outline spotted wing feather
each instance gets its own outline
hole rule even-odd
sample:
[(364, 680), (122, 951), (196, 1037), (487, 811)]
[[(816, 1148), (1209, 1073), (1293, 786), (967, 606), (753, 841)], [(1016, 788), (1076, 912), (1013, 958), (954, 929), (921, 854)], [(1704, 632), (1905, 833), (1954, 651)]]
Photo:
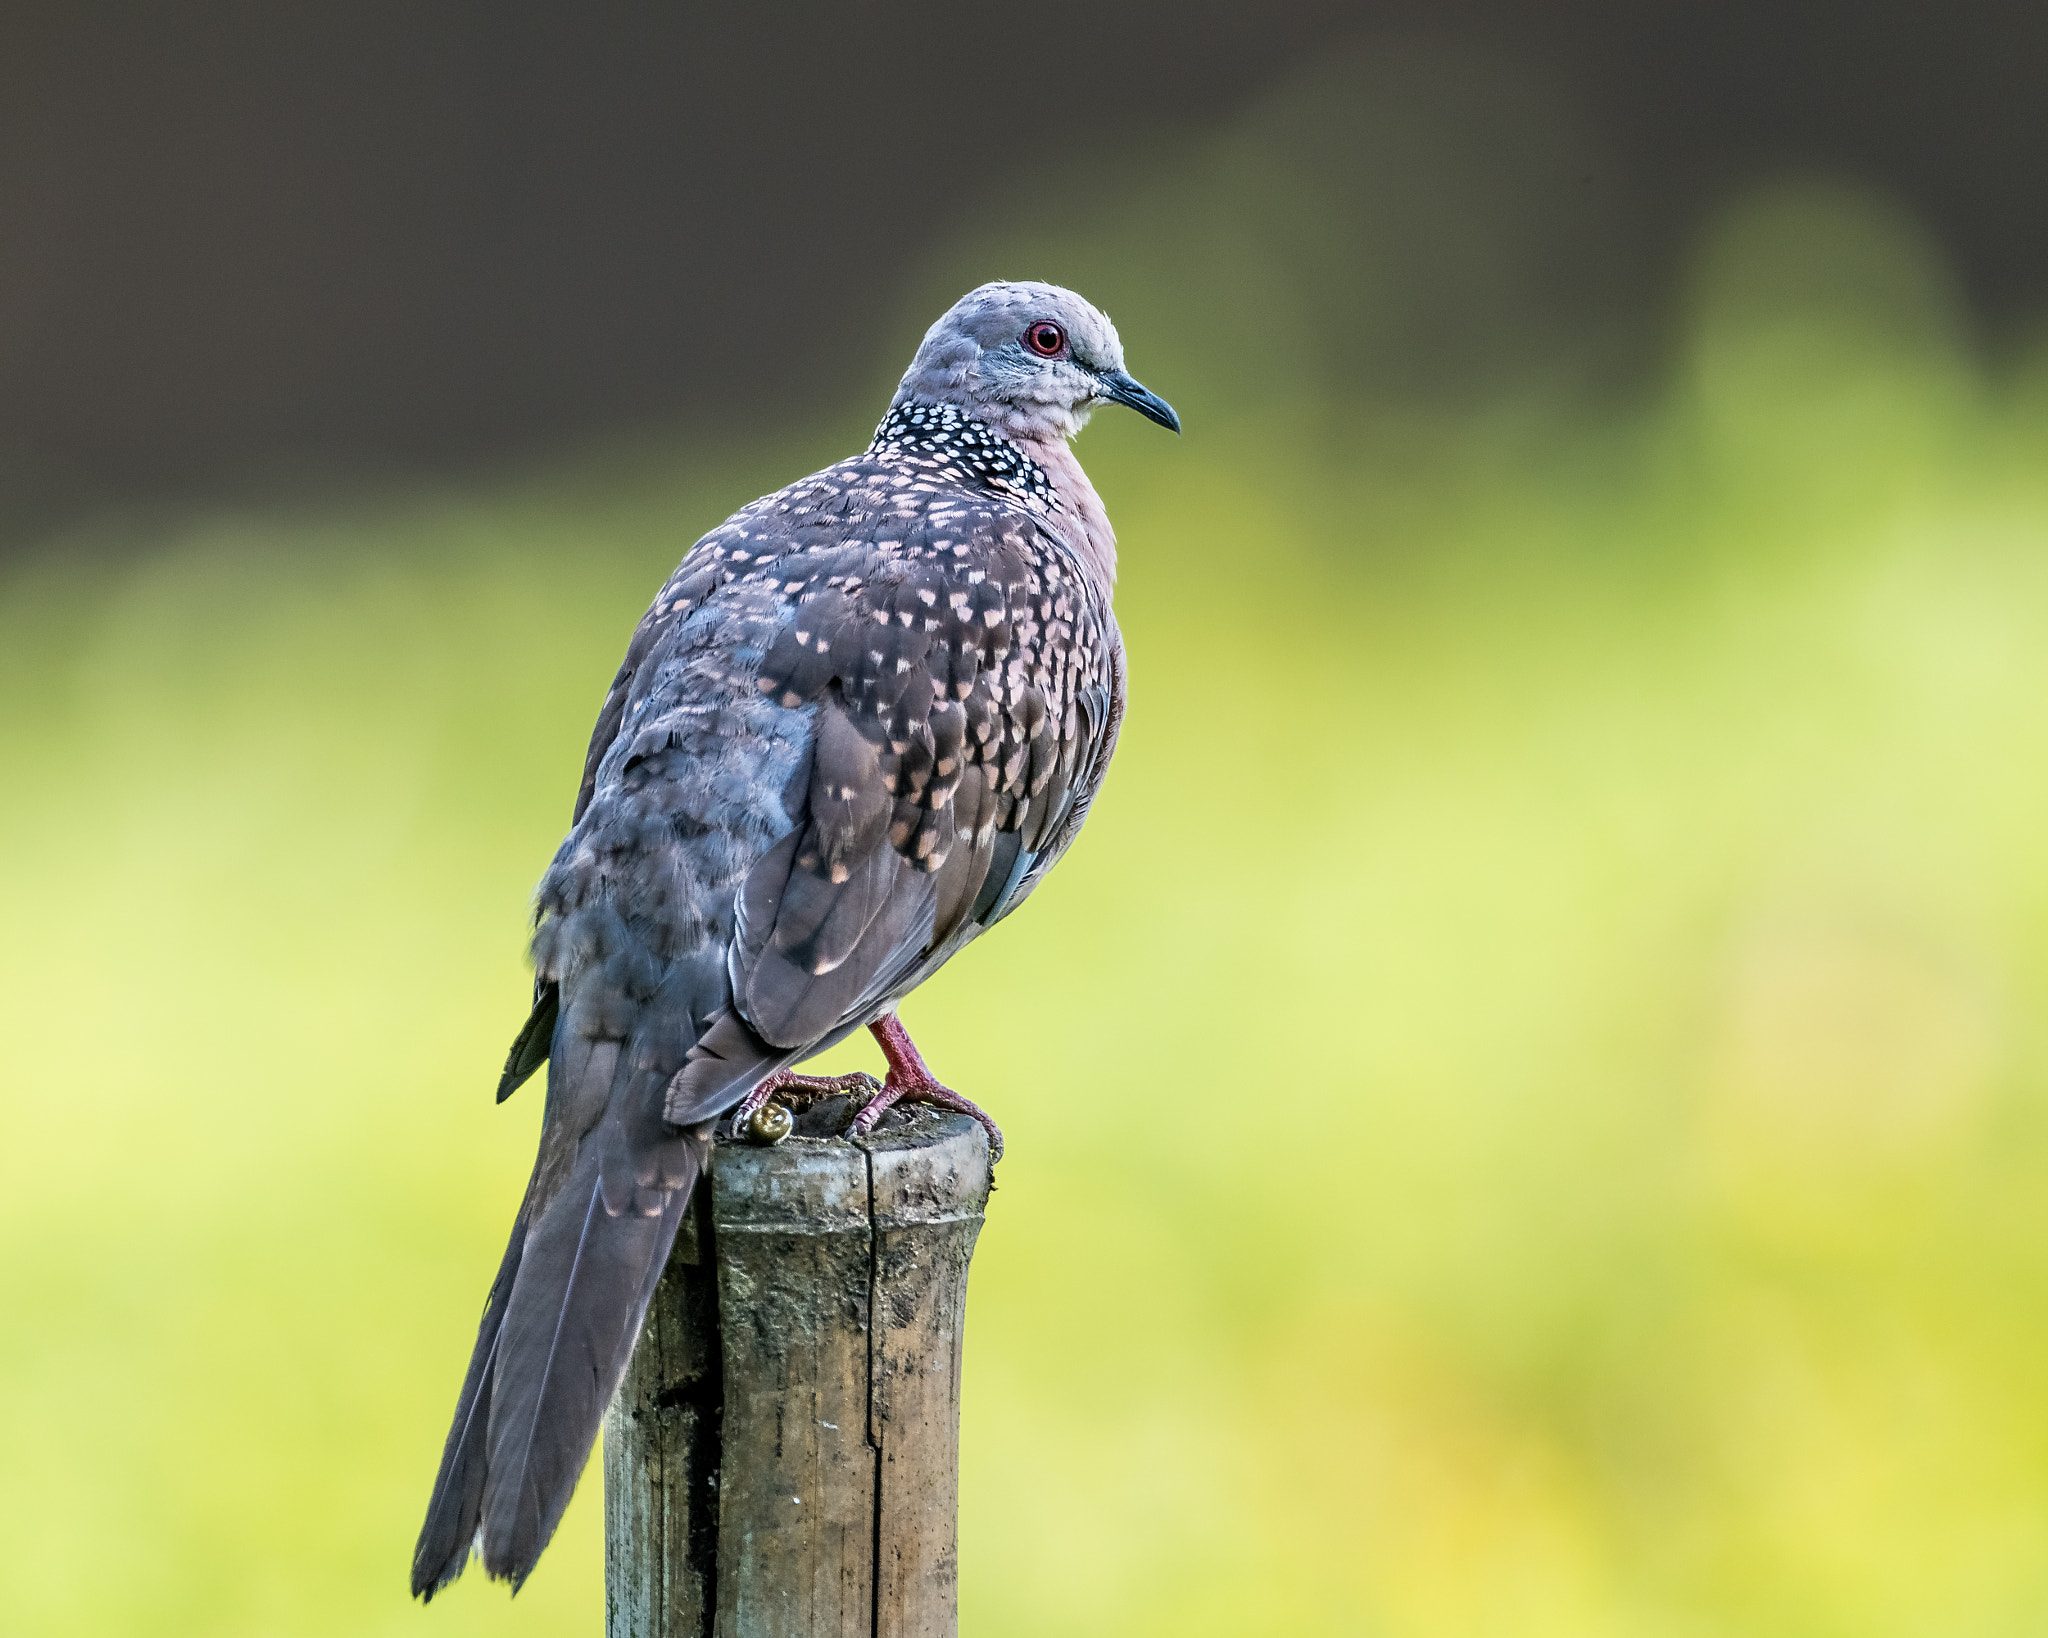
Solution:
[[(1116, 663), (1113, 628), (1063, 560), (1059, 543), (1014, 513), (989, 507), (919, 521), (839, 583), (803, 597), (763, 658), (757, 688), (786, 708), (813, 710), (817, 725), (807, 799), (795, 833), (750, 874), (733, 961), (736, 1008), (768, 1043), (802, 1046), (836, 1030), (860, 1001), (889, 996), (1007, 907), (1024, 880), (1016, 861), (1037, 859), (1071, 810), (1075, 781), (1106, 726), (1078, 703), (1083, 683), (1100, 687)], [(1005, 867), (995, 895), (985, 891), (999, 852)]]

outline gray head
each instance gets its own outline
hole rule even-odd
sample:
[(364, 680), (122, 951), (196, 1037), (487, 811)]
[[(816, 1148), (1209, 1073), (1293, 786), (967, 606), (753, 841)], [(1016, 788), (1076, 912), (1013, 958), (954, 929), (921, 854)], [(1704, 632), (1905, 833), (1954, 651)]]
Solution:
[(893, 401), (896, 406), (915, 400), (955, 405), (1008, 436), (1044, 443), (1078, 433), (1096, 403), (1121, 402), (1178, 433), (1181, 424), (1171, 406), (1126, 374), (1120, 340), (1108, 317), (1071, 291), (1041, 282), (994, 282), (979, 287), (958, 301), (927, 333)]

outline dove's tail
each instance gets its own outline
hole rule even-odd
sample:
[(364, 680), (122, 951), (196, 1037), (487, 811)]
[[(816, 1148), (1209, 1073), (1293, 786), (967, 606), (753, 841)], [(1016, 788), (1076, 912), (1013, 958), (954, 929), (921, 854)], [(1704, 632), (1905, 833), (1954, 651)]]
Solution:
[[(546, 1060), (549, 1085), (539, 1155), (483, 1315), (413, 1562), (412, 1592), (427, 1599), (462, 1572), (474, 1547), (489, 1575), (521, 1585), (555, 1531), (590, 1454), (605, 1411), (622, 1378), (697, 1179), (708, 1159), (710, 1122), (794, 1053), (772, 1048), (729, 1014), (697, 1027), (726, 984), (722, 952), (710, 946), (701, 961), (677, 961), (653, 993), (634, 1003), (605, 963), (592, 962), (564, 987), (545, 983), (506, 1067), (501, 1099)], [(664, 1112), (664, 1092), (684, 1078), (710, 1095), (686, 1116)]]
[(413, 1563), (412, 1592), (428, 1600), (464, 1569), (480, 1523), (486, 1466), (486, 1440), (494, 1382), (494, 1369), (507, 1307), (518, 1273), (527, 1236), (527, 1206), (523, 1202), (501, 1264), (489, 1293)]
[[(648, 1046), (656, 1018), (666, 1014), (651, 1008), (628, 1039), (602, 1041), (557, 1022), (550, 1049), (548, 1103), (539, 1158), (486, 1306), (414, 1559), (412, 1591), (427, 1599), (461, 1573), (474, 1546), (488, 1574), (519, 1586), (529, 1574), (562, 1517), (625, 1370), (709, 1147), (709, 1114), (686, 1125), (663, 1119), (663, 1093), (679, 1051)], [(731, 1030), (736, 1050), (719, 1067), (734, 1086), (725, 1107), (775, 1065), (758, 1039)], [(576, 1111), (602, 1111), (586, 1126)]]
[(700, 1163), (699, 1141), (679, 1133), (659, 1188), (616, 1187), (601, 1133), (592, 1135), (570, 1176), (533, 1218), (522, 1208), (485, 1310), (413, 1562), (412, 1591), (427, 1599), (462, 1572), (474, 1544), (489, 1575), (522, 1584), (561, 1519), (628, 1362), (691, 1193)]

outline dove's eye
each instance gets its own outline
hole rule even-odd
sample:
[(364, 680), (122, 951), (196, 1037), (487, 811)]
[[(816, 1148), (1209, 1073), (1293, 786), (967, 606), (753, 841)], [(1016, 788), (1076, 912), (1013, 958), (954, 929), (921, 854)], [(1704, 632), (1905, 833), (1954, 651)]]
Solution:
[(1030, 349), (1041, 356), (1049, 358), (1059, 356), (1066, 344), (1066, 336), (1060, 326), (1046, 321), (1030, 326), (1025, 333), (1025, 342)]

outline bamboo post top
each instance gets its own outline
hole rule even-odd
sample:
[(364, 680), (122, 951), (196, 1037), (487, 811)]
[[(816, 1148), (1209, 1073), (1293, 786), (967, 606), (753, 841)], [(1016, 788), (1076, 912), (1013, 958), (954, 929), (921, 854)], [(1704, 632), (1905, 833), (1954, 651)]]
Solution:
[(790, 1138), (768, 1148), (726, 1139), (716, 1145), (711, 1169), (714, 1225), (744, 1232), (827, 1233), (876, 1225), (890, 1227), (979, 1219), (990, 1187), (986, 1134), (967, 1116), (912, 1113), (862, 1139), (806, 1136), (802, 1124)]
[(990, 1185), (986, 1138), (974, 1120), (927, 1110), (905, 1111), (862, 1140), (820, 1135), (844, 1127), (845, 1110), (808, 1110), (789, 1139), (770, 1148), (723, 1142), (652, 1305), (646, 1329), (606, 1426), (608, 1631), (616, 1638), (952, 1637), (957, 1630), (957, 1452), (961, 1349), (967, 1269)]

